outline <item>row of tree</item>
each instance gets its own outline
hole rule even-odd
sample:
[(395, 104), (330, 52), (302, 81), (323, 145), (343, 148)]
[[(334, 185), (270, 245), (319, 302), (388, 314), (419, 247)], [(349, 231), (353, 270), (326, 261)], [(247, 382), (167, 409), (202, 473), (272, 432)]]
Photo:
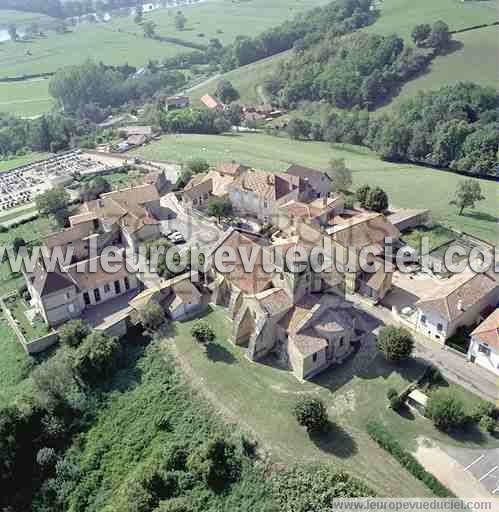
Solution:
[(322, 106), (318, 109), (320, 121), (311, 122), (306, 119), (297, 118), (288, 123), (287, 130), (291, 137), (363, 145), (369, 147), (379, 153), (382, 158), (391, 161), (410, 162), (450, 169), (478, 176), (498, 176), (497, 162), (498, 142), (497, 135), (498, 123), (496, 91), (470, 82), (462, 82), (433, 91), (420, 93), (415, 97), (402, 100), (395, 109), (381, 115), (371, 116), (368, 111), (355, 108), (349, 111)]

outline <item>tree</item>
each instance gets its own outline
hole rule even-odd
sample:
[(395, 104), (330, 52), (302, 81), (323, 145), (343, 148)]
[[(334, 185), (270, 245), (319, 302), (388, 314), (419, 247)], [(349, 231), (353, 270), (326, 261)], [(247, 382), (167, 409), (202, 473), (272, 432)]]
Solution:
[(231, 125), (236, 126), (240, 126), (242, 122), (243, 118), (243, 110), (241, 106), (236, 103), (231, 103), (227, 108), (225, 112), (227, 119)]
[(328, 420), (327, 410), (323, 402), (318, 398), (311, 396), (304, 396), (299, 398), (293, 408), (293, 414), (300, 425), (306, 427), (309, 432), (318, 432), (323, 430), (327, 424)]
[(427, 416), (431, 419), (436, 427), (441, 430), (446, 431), (456, 428), (462, 427), (467, 419), (463, 402), (454, 396), (448, 391), (444, 389), (440, 389), (435, 391), (430, 395), (427, 406), (426, 411)]
[(476, 202), (484, 200), (485, 198), (482, 194), (480, 183), (476, 180), (471, 179), (467, 179), (459, 182), (456, 189), (454, 199), (449, 203), (456, 206), (457, 206), (459, 211), (458, 215), (462, 215), (464, 208), (468, 208), (474, 209)]
[(96, 379), (102, 378), (108, 376), (115, 367), (121, 351), (121, 347), (117, 338), (109, 336), (99, 331), (92, 331), (75, 351), (73, 362), (73, 368), (80, 378), (85, 382), (90, 383)]
[(90, 327), (84, 322), (80, 319), (74, 319), (76, 320), (71, 320), (62, 325), (59, 329), (59, 340), (61, 344), (74, 348), (78, 347), (83, 341), (91, 332)]
[(347, 191), (352, 185), (352, 174), (351, 170), (346, 167), (344, 159), (331, 159), (328, 174), (333, 182), (333, 186), (335, 191)]
[(296, 140), (309, 137), (312, 125), (309, 121), (298, 118), (294, 118), (289, 121), (286, 130), (290, 137)]
[(142, 26), (144, 31), (144, 37), (148, 38), (152, 38), (151, 39), (155, 37), (155, 30), (157, 25), (153, 22), (152, 21), (148, 21), (142, 24)]
[(26, 246), (26, 242), (23, 238), (19, 237), (15, 237), (12, 242), (12, 247), (15, 254), (17, 254), (21, 248)]
[(411, 355), (414, 348), (414, 340), (411, 334), (406, 329), (393, 326), (386, 326), (381, 329), (377, 339), (377, 346), (387, 360), (391, 362), (400, 362), (408, 359)]
[(238, 91), (234, 87), (230, 81), (223, 79), (218, 84), (215, 93), (216, 97), (224, 104), (228, 104), (235, 101), (239, 99), (240, 96)]
[(449, 26), (443, 21), (439, 20), (432, 26), (430, 35), (428, 39), (428, 44), (432, 47), (439, 49), (445, 48), (449, 43), (451, 39), (451, 34), (449, 30)]
[(221, 197), (213, 197), (209, 199), (207, 206), (207, 210), (210, 215), (218, 218), (219, 222), (222, 217), (228, 217), (232, 214), (233, 206), (228, 196), (223, 196)]
[(367, 197), (366, 206), (367, 209), (378, 212), (382, 212), (386, 210), (389, 206), (389, 202), (388, 197), (385, 191), (379, 187), (374, 187), (376, 188), (371, 189)]
[(367, 202), (371, 189), (369, 185), (365, 184), (360, 187), (356, 190), (356, 198), (358, 202), (359, 202), (362, 208), (367, 208)]
[(191, 330), (191, 335), (200, 343), (206, 344), (211, 342), (215, 340), (215, 333), (209, 324), (204, 321), (200, 320), (195, 322)]
[(64, 188), (60, 188), (51, 189), (37, 196), (35, 200), (36, 206), (39, 212), (44, 215), (52, 214), (56, 215), (62, 211), (66, 211), (69, 204), (70, 197)]
[(102, 176), (98, 176), (89, 182), (86, 182), (81, 189), (80, 196), (83, 201), (89, 201), (97, 199), (101, 194), (109, 192), (112, 190), (111, 184)]
[(19, 37), (18, 35), (17, 28), (15, 24), (10, 24), (8, 27), (8, 32), (9, 36), (12, 41), (17, 41)]
[(160, 305), (155, 303), (151, 303), (140, 309), (137, 313), (136, 318), (142, 325), (146, 331), (151, 334), (158, 331), (164, 323), (166, 319), (165, 313), (163, 309)]
[(177, 30), (180, 31), (184, 30), (185, 26), (187, 22), (187, 19), (184, 14), (180, 11), (178, 11), (175, 17), (175, 25)]
[(419, 24), (414, 27), (411, 33), (411, 36), (416, 46), (421, 46), (429, 37), (432, 30), (430, 24)]
[(192, 173), (195, 174), (201, 173), (209, 169), (209, 164), (205, 159), (199, 158), (193, 158), (189, 160), (188, 160), (186, 165), (188, 170)]
[(186, 466), (191, 473), (214, 489), (220, 489), (228, 482), (233, 482), (239, 477), (240, 471), (240, 460), (237, 454), (235, 445), (227, 441), (222, 437), (216, 437), (206, 442), (191, 453), (187, 459)]

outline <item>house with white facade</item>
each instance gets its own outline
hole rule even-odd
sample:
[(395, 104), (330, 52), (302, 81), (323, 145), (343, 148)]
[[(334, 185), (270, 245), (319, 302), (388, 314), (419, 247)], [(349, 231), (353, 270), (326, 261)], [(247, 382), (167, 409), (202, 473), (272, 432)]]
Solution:
[(468, 360), (499, 376), (499, 309), (497, 309), (473, 330), (471, 334), (471, 339), (468, 354)]
[(493, 273), (482, 273), (476, 274), (470, 270), (466, 270), (460, 274), (449, 278), (448, 282), (436, 287), (432, 293), (415, 303), (417, 310), (416, 329), (427, 336), (443, 343), (455, 333), (459, 327), (475, 325), (481, 318), (481, 313), (486, 310), (497, 305), (499, 298), (499, 289), (496, 277)]

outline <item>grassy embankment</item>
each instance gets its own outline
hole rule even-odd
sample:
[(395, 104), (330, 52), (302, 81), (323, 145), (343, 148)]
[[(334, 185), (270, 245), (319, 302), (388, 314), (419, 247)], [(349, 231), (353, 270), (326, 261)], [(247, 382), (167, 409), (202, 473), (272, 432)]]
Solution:
[[(300, 383), (289, 373), (268, 364), (253, 364), (246, 359), (242, 350), (229, 343), (232, 322), (221, 309), (216, 309), (204, 317), (217, 332), (216, 342), (205, 351), (190, 335), (191, 322), (175, 324), (175, 344), (166, 343), (176, 354), (184, 370), (195, 385), (202, 389), (230, 421), (236, 419), (245, 428), (257, 433), (260, 440), (271, 449), (276, 459), (286, 462), (320, 461), (333, 463), (337, 467), (343, 468), (368, 482), (380, 495), (399, 496), (427, 496), (429, 491), (372, 442), (365, 432), (366, 422), (372, 418), (383, 423), (407, 450), (416, 448), (416, 437), (423, 435), (441, 442), (463, 446), (486, 447), (499, 446), (499, 441), (474, 429), (465, 435), (452, 438), (436, 430), (428, 419), (414, 416), (404, 417), (387, 408), (387, 390), (392, 387), (400, 391), (420, 376), (424, 368), (418, 362), (412, 361), (401, 367), (389, 365), (372, 349), (363, 350), (349, 361), (322, 374), (312, 382)], [(296, 398), (303, 393), (311, 393), (324, 399), (333, 426), (326, 436), (311, 437), (298, 426), (290, 413)], [(476, 403), (476, 398), (464, 390), (451, 384), (452, 391), (463, 400), (469, 412)]]

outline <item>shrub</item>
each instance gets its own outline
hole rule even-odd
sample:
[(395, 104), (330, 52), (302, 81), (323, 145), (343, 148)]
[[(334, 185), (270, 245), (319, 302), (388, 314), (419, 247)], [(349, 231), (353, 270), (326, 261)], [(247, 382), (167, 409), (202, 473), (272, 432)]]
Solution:
[(147, 332), (152, 333), (156, 332), (163, 324), (166, 318), (165, 313), (163, 309), (160, 305), (155, 303), (151, 303), (146, 306), (138, 311), (136, 315), (137, 319), (142, 325)]
[(88, 382), (108, 376), (116, 366), (117, 359), (121, 351), (121, 347), (117, 338), (108, 336), (98, 331), (93, 331), (76, 350), (73, 361), (73, 367), (82, 380)]
[(458, 399), (450, 394), (447, 390), (436, 390), (430, 396), (426, 411), (428, 417), (431, 418), (435, 426), (440, 430), (447, 431), (453, 428), (458, 428), (463, 426), (467, 419), (463, 403)]
[(409, 358), (411, 355), (414, 348), (414, 341), (412, 336), (406, 329), (393, 326), (387, 326), (382, 328), (378, 336), (377, 343), (378, 348), (387, 360), (393, 362), (400, 362)]
[(205, 171), (209, 169), (209, 165), (207, 161), (201, 158), (193, 158), (187, 162), (187, 168), (194, 174), (200, 173)]
[(382, 424), (374, 421), (369, 421), (367, 425), (367, 431), (371, 438), (380, 446), (393, 456), (404, 467), (415, 477), (421, 481), (438, 497), (453, 497), (453, 494), (430, 473), (426, 471), (422, 465), (417, 461), (413, 455), (403, 449), (402, 447), (385, 428)]
[(217, 437), (210, 440), (190, 454), (187, 460), (187, 467), (191, 473), (208, 484), (211, 488), (218, 489), (223, 488), (226, 482), (232, 482), (238, 479), (240, 472), (240, 461), (237, 456), (235, 444), (227, 442), (223, 437)]
[(496, 408), (494, 404), (485, 400), (480, 400), (475, 406), (471, 415), (472, 420), (476, 422), (480, 422), (484, 418), (488, 417), (495, 418), (497, 412)]
[(327, 411), (323, 402), (319, 398), (308, 396), (300, 398), (296, 403), (293, 409), (293, 413), (299, 424), (306, 427), (309, 432), (316, 432), (324, 429), (328, 421)]
[(495, 432), (497, 425), (497, 423), (495, 419), (490, 416), (483, 416), (480, 420), (479, 425), (481, 429), (491, 434)]
[(192, 336), (200, 343), (208, 343), (212, 342), (215, 338), (215, 334), (213, 330), (209, 324), (204, 321), (200, 320), (195, 322), (191, 330)]
[(45, 447), (40, 449), (37, 453), (36, 458), (37, 464), (41, 467), (42, 472), (46, 473), (52, 471), (55, 467), (58, 458), (56, 453), (54, 449), (49, 447)]
[(369, 195), (371, 189), (369, 185), (363, 185), (357, 189), (356, 192), (356, 198), (357, 200), (360, 204), (362, 208), (366, 208), (367, 206), (367, 199)]
[(374, 187), (376, 188), (370, 190), (367, 196), (366, 203), (366, 208), (370, 210), (378, 212), (382, 212), (386, 210), (389, 206), (389, 202), (388, 197), (385, 191), (378, 187)]
[(398, 411), (402, 406), (404, 401), (403, 397), (401, 397), (395, 389), (391, 388), (390, 388), (387, 393), (387, 397), (391, 406), (389, 407), (395, 411)]
[(77, 320), (72, 320), (62, 325), (59, 330), (59, 339), (62, 344), (71, 347), (75, 348), (79, 346), (83, 341), (90, 333), (90, 329), (88, 325), (79, 319), (75, 319)]

